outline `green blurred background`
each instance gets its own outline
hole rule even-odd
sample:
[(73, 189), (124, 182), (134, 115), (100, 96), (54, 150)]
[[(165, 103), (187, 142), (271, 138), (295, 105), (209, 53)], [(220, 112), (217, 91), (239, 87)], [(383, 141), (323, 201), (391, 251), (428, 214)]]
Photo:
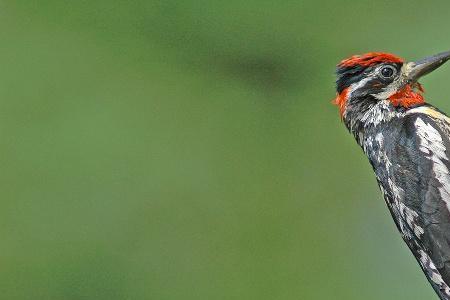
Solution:
[[(21, 1), (0, 1), (0, 299), (156, 299), (437, 299), (411, 254), (400, 238), (379, 192), (369, 164), (340, 121), (336, 108), (329, 103), (334, 96), (334, 65), (348, 55), (370, 51), (390, 51), (411, 60), (450, 49), (449, 1), (396, 1), (225, 1), (221, 0), (149, 1)], [(429, 101), (450, 113), (450, 68), (446, 66), (423, 80)]]

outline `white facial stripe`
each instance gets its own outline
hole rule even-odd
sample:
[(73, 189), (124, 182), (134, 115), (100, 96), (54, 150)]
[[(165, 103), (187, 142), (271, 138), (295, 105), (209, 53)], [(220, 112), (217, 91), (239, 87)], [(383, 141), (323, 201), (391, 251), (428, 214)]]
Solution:
[(374, 77), (367, 77), (358, 82), (351, 84), (350, 87), (349, 91), (348, 98), (350, 98), (352, 93), (356, 90), (364, 86), (367, 82), (373, 78)]
[[(353, 92), (358, 89), (364, 86), (371, 78), (372, 77), (367, 77), (358, 82), (354, 83), (350, 85), (348, 94), (347, 95), (347, 99), (350, 99), (352, 95)], [(347, 114), (346, 108), (344, 112), (344, 118)], [(348, 100), (347, 102), (346, 106), (348, 104)]]

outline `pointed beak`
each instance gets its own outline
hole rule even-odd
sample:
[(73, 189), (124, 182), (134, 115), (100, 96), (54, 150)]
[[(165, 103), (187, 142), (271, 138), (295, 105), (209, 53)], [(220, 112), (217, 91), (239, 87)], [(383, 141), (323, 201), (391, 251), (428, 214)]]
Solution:
[(430, 56), (415, 62), (409, 62), (407, 65), (407, 82), (416, 82), (420, 78), (426, 75), (439, 67), (443, 64), (450, 59), (450, 50), (436, 55)]

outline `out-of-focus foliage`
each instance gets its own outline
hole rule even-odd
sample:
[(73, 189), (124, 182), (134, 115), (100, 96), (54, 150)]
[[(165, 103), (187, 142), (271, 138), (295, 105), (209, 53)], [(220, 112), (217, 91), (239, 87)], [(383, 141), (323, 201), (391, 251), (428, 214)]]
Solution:
[[(396, 1), (220, 1), (216, 0), (156, 1), (3, 1), (0, 5), (0, 298), (6, 299), (313, 299), (435, 299), (432, 291), (396, 230), (378, 190), (370, 166), (342, 123), (330, 101), (334, 96), (334, 66), (342, 57), (368, 51), (390, 51), (411, 60), (450, 49), (449, 1)], [(450, 111), (450, 68), (444, 67), (424, 80), (428, 100), (445, 111)]]

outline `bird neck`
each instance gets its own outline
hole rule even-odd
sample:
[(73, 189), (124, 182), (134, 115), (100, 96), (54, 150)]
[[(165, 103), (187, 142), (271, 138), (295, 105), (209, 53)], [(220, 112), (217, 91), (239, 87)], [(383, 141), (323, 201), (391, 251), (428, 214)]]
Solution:
[(376, 99), (372, 96), (366, 96), (364, 97), (357, 97), (348, 99), (346, 110), (343, 116), (343, 121), (348, 129), (354, 136), (359, 144), (363, 147), (364, 136), (370, 134), (376, 134), (382, 126), (401, 116), (406, 110), (402, 107), (394, 107), (389, 99), (381, 100)]

